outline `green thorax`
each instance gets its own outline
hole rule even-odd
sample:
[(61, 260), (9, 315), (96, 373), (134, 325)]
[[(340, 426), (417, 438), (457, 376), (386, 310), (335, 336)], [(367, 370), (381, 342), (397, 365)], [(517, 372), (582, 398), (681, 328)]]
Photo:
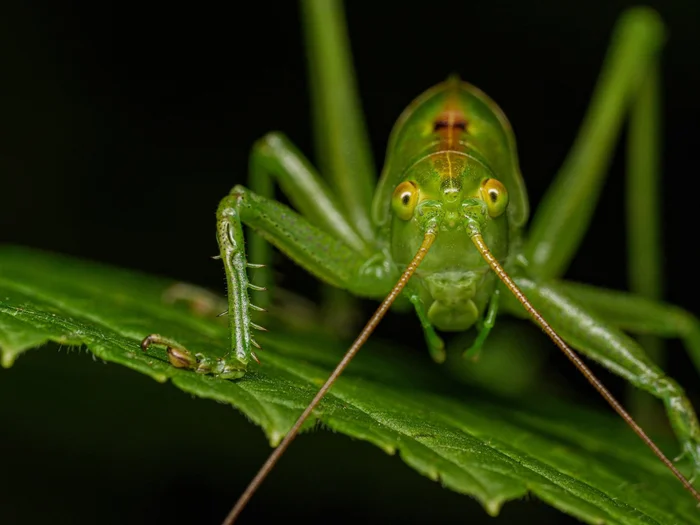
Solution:
[[(426, 210), (440, 209), (440, 226), (436, 241), (415, 275), (413, 287), (421, 297), (431, 323), (443, 330), (467, 330), (482, 316), (496, 283), (495, 277), (471, 242), (465, 219), (470, 210), (486, 210), (487, 206), (480, 191), (483, 182), (492, 178), (500, 181), (506, 188), (509, 198), (505, 212), (496, 216), (484, 215), (481, 232), (492, 253), (502, 261), (509, 253), (509, 240), (514, 240), (527, 217), (528, 209), (526, 194), (518, 166), (513, 135), (509, 123), (495, 103), (474, 87), (455, 78), (451, 78), (421, 95), (401, 115), (391, 135), (388, 155), (374, 203), (374, 219), (389, 240), (392, 259), (399, 268), (405, 267), (416, 252), (423, 238)], [(418, 189), (418, 203), (412, 216), (401, 218), (392, 213), (392, 197), (397, 186), (407, 180)]]

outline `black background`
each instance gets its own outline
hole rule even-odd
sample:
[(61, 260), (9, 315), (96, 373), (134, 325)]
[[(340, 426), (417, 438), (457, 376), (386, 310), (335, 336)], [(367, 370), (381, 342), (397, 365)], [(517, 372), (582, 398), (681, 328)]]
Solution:
[[(245, 183), (248, 151), (253, 141), (269, 130), (282, 130), (313, 159), (304, 55), (295, 2), (241, 4), (210, 2), (183, 5), (100, 3), (15, 6), (0, 22), (0, 55), (3, 65), (0, 161), (0, 239), (142, 270), (223, 290), (223, 268), (209, 257), (215, 253), (214, 214), (217, 202), (236, 183)], [(227, 407), (189, 399), (179, 392), (113, 366), (99, 366), (77, 353), (67, 357), (50, 352), (31, 352), (2, 375), (4, 411), (0, 443), (8, 455), (9, 469), (0, 469), (0, 522), (32, 524), (51, 515), (55, 523), (217, 523), (269, 450), (260, 433)], [(377, 166), (381, 166), (388, 134), (398, 114), (419, 93), (454, 72), (483, 89), (503, 107), (516, 132), (522, 169), (534, 209), (572, 142), (590, 96), (615, 20), (628, 2), (444, 2), (420, 5), (355, 1), (346, 8), (360, 90)], [(465, 515), (476, 521), (486, 514), (470, 499), (447, 492), (372, 447), (323, 432), (298, 439), (295, 452), (254, 501), (246, 518), (294, 515), (321, 522), (450, 519)], [(664, 122), (664, 244), (668, 299), (696, 312), (695, 197), (690, 191), (698, 173), (696, 153), (700, 137), (698, 3), (679, 0), (653, 3), (666, 22), (670, 36), (663, 56)], [(619, 148), (598, 211), (569, 276), (582, 281), (624, 289), (623, 148)], [(534, 500), (505, 505), (501, 522), (565, 523), (569, 520)], [(679, 345), (671, 345), (670, 373), (679, 377), (698, 404), (697, 382)], [(314, 294), (314, 281), (292, 264), (280, 263), (284, 285)], [(204, 440), (207, 449), (226, 449), (219, 461), (202, 466), (195, 457)], [(567, 380), (570, 366), (552, 352), (550, 375)], [(578, 377), (570, 377), (582, 401), (601, 406)], [(337, 468), (344, 472), (334, 497), (326, 486)], [(399, 324), (390, 318), (377, 337), (394, 337)], [(242, 464), (236, 451), (237, 447), (251, 451)], [(65, 422), (75, 413), (85, 427)], [(603, 372), (618, 393), (622, 384)], [(379, 510), (393, 499), (388, 517)], [(404, 333), (410, 317), (399, 319)], [(409, 337), (421, 337), (417, 325)]]

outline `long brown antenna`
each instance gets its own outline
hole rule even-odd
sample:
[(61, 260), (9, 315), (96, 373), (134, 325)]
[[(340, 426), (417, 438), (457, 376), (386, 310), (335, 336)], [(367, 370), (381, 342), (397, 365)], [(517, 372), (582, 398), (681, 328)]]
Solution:
[(425, 233), (423, 241), (418, 251), (394, 287), (375, 312), (329, 377), (278, 446), (271, 454), (255, 476), (221, 525), (229, 525), (233, 524), (255, 492), (297, 435), (301, 427), (347, 366), (370, 336), (426, 255), (436, 236), (434, 231), (430, 230)]
[(545, 332), (600, 394), (653, 452), (681, 482), (688, 491), (694, 496), (696, 500), (700, 501), (700, 494), (663, 453), (652, 440), (578, 356), (547, 322), (529, 301), (492, 254), (479, 233), (472, 233), (471, 239), (483, 257), (492, 269)]

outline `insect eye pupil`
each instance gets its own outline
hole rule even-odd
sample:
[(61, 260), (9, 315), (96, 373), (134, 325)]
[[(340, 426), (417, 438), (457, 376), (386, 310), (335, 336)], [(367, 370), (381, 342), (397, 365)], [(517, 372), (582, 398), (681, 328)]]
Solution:
[(411, 195), (407, 192), (401, 196), (401, 201), (404, 206), (409, 204)]
[(499, 194), (498, 190), (492, 189), (488, 191), (488, 194), (490, 199), (494, 204), (498, 200)]

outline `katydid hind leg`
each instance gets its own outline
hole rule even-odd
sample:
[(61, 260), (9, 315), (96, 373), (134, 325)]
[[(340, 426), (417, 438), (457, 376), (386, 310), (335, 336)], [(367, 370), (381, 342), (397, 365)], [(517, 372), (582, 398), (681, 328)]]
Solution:
[(574, 256), (590, 223), (625, 115), (638, 96), (640, 87), (651, 72), (656, 71), (655, 64), (664, 41), (664, 26), (657, 13), (648, 8), (632, 8), (624, 13), (619, 20), (587, 113), (574, 144), (554, 181), (543, 198), (533, 218), (523, 253), (528, 261), (528, 273), (535, 279), (551, 279), (563, 275)]
[[(270, 200), (274, 199), (275, 182), (279, 183), (282, 189), (301, 213), (315, 224), (329, 233), (338, 236), (352, 247), (365, 253), (369, 250), (340, 211), (340, 206), (336, 198), (312, 165), (294, 145), (282, 133), (270, 132), (257, 141), (251, 150), (249, 161), (249, 187), (255, 193)], [(264, 237), (249, 226), (246, 232), (249, 259), (262, 266), (254, 270), (255, 284), (266, 288), (265, 292), (251, 290), (251, 300), (256, 304), (284, 316), (279, 310), (283, 305), (290, 305), (291, 291), (274, 290), (272, 267), (272, 245)], [(315, 317), (324, 317), (324, 321), (320, 324), (334, 333), (346, 333), (355, 326), (353, 317), (357, 312), (347, 292), (338, 288), (322, 284), (322, 307), (316, 309)], [(295, 311), (288, 311), (289, 315), (295, 316)], [(263, 319), (263, 315), (258, 314), (256, 318)]]
[[(677, 338), (681, 339), (696, 370), (700, 375), (700, 319), (681, 307), (628, 292), (607, 289), (581, 283), (562, 281), (558, 283), (565, 293), (583, 306), (593, 311), (615, 327), (630, 333), (663, 338)], [(658, 364), (657, 360), (652, 357), (652, 361)]]
[[(648, 297), (659, 298), (662, 288), (660, 264), (658, 177), (659, 74), (658, 56), (665, 39), (663, 24), (657, 14), (648, 8), (635, 8), (628, 11), (620, 18), (587, 114), (575, 143), (560, 172), (544, 198), (533, 220), (524, 254), (528, 262), (527, 275), (541, 281), (561, 277), (573, 257), (590, 222), (624, 117), (631, 108), (631, 123), (628, 146), (628, 172), (627, 206), (630, 251), (629, 256), (630, 282), (632, 289)], [(651, 387), (644, 389), (661, 398), (662, 381), (649, 371), (654, 364), (645, 356), (640, 369), (625, 372), (636, 386), (649, 379)], [(670, 399), (686, 399), (681, 390), (679, 396), (668, 394), (665, 401), (670, 418), (682, 421), (684, 412), (694, 414), (688, 403), (678, 401), (678, 411), (674, 411)], [(694, 448), (689, 442), (696, 433), (678, 422), (674, 427), (685, 448)], [(643, 345), (653, 350), (659, 346), (659, 340), (642, 339)], [(647, 405), (642, 393), (641, 404), (633, 402), (634, 407), (644, 410)], [(697, 449), (693, 454), (696, 465), (700, 459)], [(618, 366), (613, 360), (606, 363), (613, 369)], [(642, 353), (639, 345), (634, 343), (635, 349)], [(679, 392), (673, 385), (670, 391)]]
[[(694, 408), (682, 388), (651, 361), (639, 344), (593, 310), (574, 300), (561, 285), (551, 282), (547, 283), (535, 282), (526, 277), (515, 278), (517, 284), (538, 310), (551, 321), (552, 326), (575, 349), (631, 383), (662, 401), (675, 434), (680, 442), (682, 453), (689, 456), (693, 464), (694, 473), (700, 472), (700, 426)], [(511, 313), (522, 316), (522, 308), (513, 302), (504, 302), (504, 308)]]
[[(688, 480), (603, 384), (573, 349), (578, 348), (616, 373), (649, 390), (663, 400), (667, 407), (670, 420), (680, 440), (684, 452), (692, 456), (696, 467), (700, 449), (700, 427), (690, 402), (677, 384), (664, 376), (648, 359), (640, 348), (635, 349), (635, 342), (620, 332), (616, 333), (587, 311), (581, 309), (555, 287), (521, 278), (516, 282), (505, 270), (498, 260), (491, 252), (480, 233), (478, 224), (472, 223), (469, 227), (472, 242), (493, 271), (509, 291), (514, 300), (510, 307), (511, 312), (516, 314), (525, 312), (545, 333), (594, 388), (694, 498), (700, 502), (700, 494)], [(545, 316), (554, 320), (551, 325)]]
[[(253, 275), (255, 284), (264, 290), (250, 290), (250, 300), (262, 310), (252, 315), (257, 319), (270, 307), (271, 301), (275, 294), (272, 267), (273, 252), (269, 243), (260, 235), (251, 228), (246, 228), (245, 233), (247, 244), (247, 259), (255, 265)], [(261, 164), (258, 158), (258, 151), (261, 147), (258, 142), (251, 150), (249, 161), (248, 183), (252, 191), (266, 198), (273, 199), (275, 190), (274, 179), (265, 169), (261, 169)]]
[(362, 239), (368, 244), (373, 244), (376, 232), (370, 217), (371, 202), (376, 182), (375, 168), (356, 84), (342, 2), (338, 0), (305, 0), (300, 4), (307, 52), (314, 136), (319, 169), (326, 175), (338, 198), (343, 215), (351, 222)]
[[(664, 284), (664, 275), (662, 266), (663, 248), (661, 240), (661, 222), (660, 129), (660, 83), (658, 63), (650, 66), (632, 106), (627, 145), (626, 215), (628, 283), (631, 291), (648, 299), (657, 300), (662, 299)], [(652, 422), (658, 414), (658, 407), (650, 396), (637, 389), (629, 388), (627, 394), (632, 412), (642, 421)], [(650, 334), (638, 335), (639, 342), (654, 362), (661, 366), (666, 362), (663, 339)]]
[[(360, 237), (369, 245), (374, 244), (375, 230), (370, 217), (370, 205), (376, 181), (375, 168), (354, 74), (350, 45), (342, 2), (338, 0), (308, 0), (301, 3), (308, 68), (316, 164), (332, 189), (344, 216), (354, 227)], [(360, 314), (359, 300), (344, 290), (322, 285), (321, 297), (323, 324), (335, 333), (350, 336), (359, 328)]]
[[(259, 195), (272, 200), (272, 181), (276, 182), (298, 212), (318, 228), (334, 236), (356, 251), (368, 255), (373, 252), (372, 247), (359, 236), (354, 226), (344, 215), (337, 197), (333, 193), (328, 185), (308, 160), (284, 134), (277, 132), (271, 132), (258, 140), (252, 148), (249, 163), (250, 179), (265, 187), (266, 193)], [(255, 192), (255, 184), (250, 188)]]
[[(631, 289), (649, 298), (659, 298), (662, 290), (659, 195), (659, 123), (660, 119), (659, 60), (658, 56), (665, 39), (663, 23), (657, 13), (647, 8), (632, 8), (620, 17), (589, 108), (576, 141), (554, 182), (543, 199), (533, 220), (524, 253), (529, 262), (527, 274), (540, 280), (561, 277), (573, 257), (587, 228), (596, 205), (613, 151), (613, 146), (619, 135), (625, 115), (630, 113), (630, 130), (628, 139), (626, 204), (628, 235), (628, 263)], [(659, 357), (659, 339), (642, 338), (643, 346)], [(638, 410), (633, 410), (637, 415), (647, 406), (642, 393)]]

